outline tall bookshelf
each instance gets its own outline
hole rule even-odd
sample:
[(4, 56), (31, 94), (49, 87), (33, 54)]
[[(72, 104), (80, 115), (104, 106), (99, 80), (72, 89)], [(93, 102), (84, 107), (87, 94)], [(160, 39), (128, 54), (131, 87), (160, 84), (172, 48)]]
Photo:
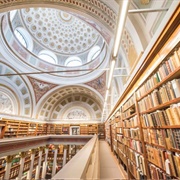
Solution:
[(4, 138), (13, 138), (17, 137), (19, 126), (20, 121), (19, 123), (19, 121), (9, 120), (7, 122), (6, 120), (6, 125), (5, 129)]
[(6, 157), (0, 157), (0, 180), (3, 180), (5, 175), (5, 171), (6, 161)]
[(20, 167), (20, 157), (21, 156), (17, 155), (13, 158), (11, 167), (10, 172), (10, 179), (15, 179), (18, 175)]
[[(57, 124), (45, 123), (33, 122), (9, 119), (2, 119), (0, 122), (0, 139), (5, 138), (11, 138), (31, 136), (49, 135), (53, 134), (58, 135), (68, 135), (72, 133), (70, 133), (71, 127), (75, 125), (74, 124)], [(105, 127), (103, 123), (98, 123), (100, 124), (79, 124), (74, 126), (78, 127), (80, 127), (80, 135), (89, 135), (98, 134), (100, 139), (104, 139), (105, 137)]]
[(35, 123), (29, 123), (28, 136), (36, 136), (37, 124)]
[(136, 93), (137, 97), (138, 106), (144, 139), (145, 147), (147, 154), (147, 160), (151, 179), (157, 178), (157, 174), (162, 178), (166, 177), (171, 179), (174, 178), (180, 178), (180, 172), (179, 168), (180, 164), (180, 159), (179, 155), (180, 151), (180, 144), (179, 140), (180, 136), (180, 49), (178, 44), (176, 47), (172, 49), (166, 57), (159, 65), (150, 75), (145, 81), (138, 89)]
[(6, 123), (4, 121), (0, 121), (0, 139), (4, 137), (5, 129)]
[(80, 127), (80, 134), (83, 135), (87, 135), (88, 133), (88, 125), (84, 124), (81, 124)]
[(28, 136), (28, 132), (27, 134), (29, 127), (29, 123), (27, 122), (21, 122), (20, 121), (19, 126), (17, 134), (17, 137), (21, 137)]
[(180, 97), (180, 50), (179, 33), (180, 29), (178, 21), (178, 10), (158, 40), (144, 62), (143, 67), (139, 71), (120, 98), (110, 117), (105, 123), (106, 139), (110, 144), (113, 151), (118, 157), (120, 163), (128, 173), (128, 179), (180, 179)]
[(98, 134), (98, 125), (96, 124), (91, 124), (89, 125), (88, 126), (88, 133), (89, 135)]
[(105, 128), (104, 124), (100, 123), (102, 124), (98, 124), (98, 135), (99, 139), (105, 139)]

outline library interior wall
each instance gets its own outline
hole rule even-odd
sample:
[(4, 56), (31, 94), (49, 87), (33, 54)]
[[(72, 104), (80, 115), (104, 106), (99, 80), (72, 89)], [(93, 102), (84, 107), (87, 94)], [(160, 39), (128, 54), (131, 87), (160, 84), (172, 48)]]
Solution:
[[(149, 54), (143, 63), (141, 68), (134, 78), (133, 81), (122, 96), (108, 120), (105, 122), (106, 140), (109, 144), (112, 150), (119, 160), (120, 163), (127, 172), (129, 179), (133, 178), (138, 179), (155, 179), (180, 178), (180, 173), (179, 169), (180, 161), (180, 148), (178, 139), (180, 130), (180, 98), (180, 43), (180, 37), (179, 33), (180, 29), (179, 20), (179, 6), (174, 14)], [(172, 87), (169, 89), (166, 84), (171, 84)], [(168, 114), (162, 116), (158, 115), (159, 113)], [(153, 86), (152, 84), (153, 78), (156, 82)], [(160, 95), (155, 96), (155, 92)], [(151, 99), (149, 102), (147, 98)]]

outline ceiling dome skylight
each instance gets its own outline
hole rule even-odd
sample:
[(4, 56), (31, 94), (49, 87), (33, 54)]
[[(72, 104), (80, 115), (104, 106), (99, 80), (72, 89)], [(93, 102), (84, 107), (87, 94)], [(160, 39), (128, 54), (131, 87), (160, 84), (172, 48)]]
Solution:
[(15, 28), (14, 34), (15, 32), (15, 35), (21, 44), (26, 48), (27, 48), (27, 43), (24, 36), (23, 35), (20, 30), (16, 29)]
[(21, 9), (21, 16), (26, 27), (35, 39), (42, 45), (49, 49), (58, 53), (67, 54), (75, 54), (84, 52), (90, 49), (96, 42), (100, 34), (93, 28), (87, 24), (83, 21), (65, 12), (59, 10), (47, 8), (30, 8), (26, 9)]
[(57, 63), (57, 58), (54, 53), (51, 52), (46, 50), (44, 50), (40, 52), (38, 56), (40, 58), (45, 61), (50, 63), (55, 64)]
[(72, 78), (74, 82), (78, 83), (82, 82), (86, 82), (93, 77), (94, 79), (101, 74), (101, 71), (94, 71), (98, 68), (102, 68), (106, 66), (109, 61), (106, 41), (96, 28), (90, 25), (86, 21), (86, 19), (82, 20), (75, 15), (77, 14), (70, 14), (59, 9), (41, 8), (28, 8), (24, 9), (19, 9), (16, 11), (9, 12), (2, 17), (2, 36), (5, 43), (10, 47), (9, 51), (14, 53), (18, 58), (14, 62), (14, 66), (18, 66), (21, 64), (22, 71), (26, 71), (35, 72), (48, 71), (53, 73), (41, 74), (37, 74), (48, 81), (56, 83), (63, 82), (65, 85), (72, 81), (67, 81), (67, 78)]
[(16, 37), (21, 44), (23, 46), (29, 50), (32, 50), (33, 46), (33, 42), (31, 37), (27, 31), (22, 27), (17, 27), (14, 31), (14, 33)]
[(76, 57), (71, 57), (67, 59), (65, 63), (65, 66), (72, 67), (81, 66), (82, 64), (82, 60), (80, 58)]

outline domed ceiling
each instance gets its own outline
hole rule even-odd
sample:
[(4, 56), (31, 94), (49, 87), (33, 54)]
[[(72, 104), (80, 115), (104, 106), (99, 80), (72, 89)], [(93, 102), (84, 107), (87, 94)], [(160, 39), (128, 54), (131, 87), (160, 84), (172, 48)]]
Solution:
[[(86, 83), (102, 75), (103, 71), (97, 71), (98, 68), (105, 69), (108, 64), (110, 54), (108, 50), (108, 46), (102, 35), (93, 26), (89, 25), (84, 21), (69, 13), (58, 9), (46, 8), (26, 8), (8, 12), (8, 13), (2, 16), (2, 28), (1, 30), (4, 43), (4, 49), (8, 50), (7, 56), (11, 56), (13, 53), (13, 57), (8, 57), (9, 61), (13, 58), (13, 65), (15, 67), (23, 72), (30, 72), (34, 78), (37, 78), (36, 74), (38, 70), (38, 79), (46, 79), (46, 81), (58, 84), (64, 84), (79, 83)], [(46, 55), (46, 59), (40, 58), (41, 54)], [(20, 39), (21, 38), (27, 46), (23, 45)], [(46, 60), (52, 58), (54, 62)], [(16, 35), (20, 34), (20, 38)], [(72, 78), (68, 80), (68, 82), (66, 78)]]
[(65, 12), (59, 10), (47, 8), (30, 8), (26, 9), (22, 9), (21, 12), (22, 18), (25, 26), (36, 40), (37, 41), (51, 50), (60, 53), (68, 55), (73, 54), (81, 53), (86, 51), (94, 45), (99, 37), (99, 33), (95, 29), (91, 27), (81, 20)]

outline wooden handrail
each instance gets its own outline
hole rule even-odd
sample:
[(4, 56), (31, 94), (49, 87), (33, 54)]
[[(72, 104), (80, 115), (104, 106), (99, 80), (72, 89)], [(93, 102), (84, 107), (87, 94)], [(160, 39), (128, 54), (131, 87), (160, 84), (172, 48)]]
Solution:
[(88, 141), (88, 142), (72, 159), (55, 175), (52, 179), (52, 180), (59, 179), (64, 179), (62, 180), (71, 179), (99, 179), (100, 172), (99, 161), (98, 162), (99, 156), (99, 144), (98, 140), (97, 135), (94, 135), (92, 139)]

